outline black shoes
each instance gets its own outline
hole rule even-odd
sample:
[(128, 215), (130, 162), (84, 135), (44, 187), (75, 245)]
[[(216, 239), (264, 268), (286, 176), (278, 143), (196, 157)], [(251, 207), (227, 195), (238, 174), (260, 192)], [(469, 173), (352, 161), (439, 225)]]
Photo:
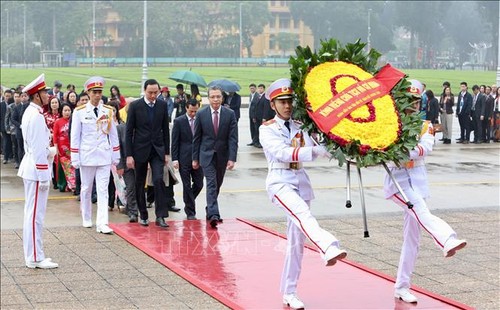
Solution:
[(138, 218), (137, 215), (130, 215), (129, 218), (129, 222), (132, 223), (138, 222)]
[(139, 224), (143, 226), (149, 226), (149, 220), (147, 219), (139, 219)]
[(156, 219), (155, 224), (157, 226), (164, 227), (162, 228), (167, 228), (170, 226), (165, 222), (164, 218), (162, 218), (160, 217)]
[(451, 139), (444, 139), (443, 142), (444, 140), (443, 144), (451, 144)]
[(178, 208), (174, 207), (176, 206), (169, 206), (167, 209), (168, 211), (173, 212), (178, 212), (182, 209)]
[(219, 216), (214, 215), (214, 216), (211, 217), (209, 222), (211, 227), (214, 228), (216, 228), (219, 222), (223, 222), (222, 221)]
[(197, 218), (193, 215), (189, 215), (188, 217), (187, 215), (187, 220), (196, 220)]
[(254, 143), (252, 142), (248, 144), (246, 145), (248, 146), (254, 146)]

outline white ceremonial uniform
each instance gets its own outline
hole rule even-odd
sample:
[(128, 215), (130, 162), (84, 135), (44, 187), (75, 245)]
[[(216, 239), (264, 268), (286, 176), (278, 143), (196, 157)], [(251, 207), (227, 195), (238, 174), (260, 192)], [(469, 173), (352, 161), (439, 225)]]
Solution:
[(406, 195), (413, 205), (412, 209), (408, 208), (389, 175), (386, 175), (384, 183), (384, 192), (386, 200), (390, 198), (403, 208), (405, 212), (404, 217), (404, 237), (395, 286), (396, 289), (406, 288), (410, 288), (410, 279), (413, 272), (417, 257), (420, 240), (420, 232), (422, 228), (429, 233), (438, 247), (442, 250), (446, 242), (450, 239), (456, 239), (457, 237), (455, 232), (446, 222), (432, 214), (427, 207), (425, 199), (429, 197), (429, 193), (427, 175), (424, 158), (432, 151), (434, 140), (434, 133), (432, 125), (429, 121), (425, 121), (422, 128), (419, 141), (416, 147), (410, 151), (410, 161), (404, 164), (399, 168), (392, 163), (389, 166), (392, 173)]
[(94, 177), (96, 178), (97, 196), (97, 211), (96, 226), (104, 225), (108, 225), (108, 185), (110, 177), (110, 173), (111, 163), (119, 163), (120, 153), (119, 141), (118, 139), (116, 125), (113, 119), (113, 107), (101, 104), (97, 106), (99, 116), (95, 116), (94, 107), (89, 101), (86, 105), (76, 108), (72, 116), (71, 135), (71, 157), (72, 165), (76, 167), (80, 166), (81, 182), (81, 196), (80, 203), (83, 222), (92, 221), (92, 212), (91, 195)]
[(315, 198), (308, 175), (302, 167), (302, 162), (313, 161), (316, 157), (313, 152), (314, 143), (307, 133), (302, 131), (299, 124), (294, 121), (290, 121), (290, 132), (286, 127), (283, 120), (277, 117), (263, 124), (259, 129), (259, 136), (268, 164), (268, 175), (266, 181), (267, 192), (272, 202), (286, 213), (288, 225), (287, 230), (287, 250), (281, 282), (281, 292), (285, 294), (292, 294), (296, 292), (297, 281), (300, 275), (305, 237), (308, 237), (319, 250), (323, 258), (326, 251), (332, 246), (338, 248), (339, 242), (334, 236), (320, 227), (317, 221), (310, 212), (310, 201)]
[(46, 211), (47, 202), (49, 190), (39, 190), (39, 183), (51, 180), (51, 163), (49, 159), (50, 133), (45, 121), (42, 108), (35, 103), (31, 102), (24, 112), (21, 125), (23, 136), (25, 154), (21, 162), (17, 175), (22, 178), (24, 183), (25, 199), (23, 231), (23, 240), (24, 254), (26, 263), (43, 261), (45, 258), (43, 247), (43, 224)]

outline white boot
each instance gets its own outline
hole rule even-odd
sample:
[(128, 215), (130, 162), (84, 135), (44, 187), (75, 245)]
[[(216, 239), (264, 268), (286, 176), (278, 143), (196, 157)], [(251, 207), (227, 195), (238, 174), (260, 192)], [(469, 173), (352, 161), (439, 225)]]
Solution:
[(287, 305), (288, 306), (292, 309), (304, 309), (305, 307), (304, 303), (300, 300), (296, 294), (284, 294), (283, 297), (283, 304)]
[(409, 289), (405, 288), (400, 288), (402, 289), (396, 289), (394, 294), (395, 298), (397, 298), (404, 301), (404, 302), (411, 303), (417, 303), (417, 299), (414, 295), (410, 293)]

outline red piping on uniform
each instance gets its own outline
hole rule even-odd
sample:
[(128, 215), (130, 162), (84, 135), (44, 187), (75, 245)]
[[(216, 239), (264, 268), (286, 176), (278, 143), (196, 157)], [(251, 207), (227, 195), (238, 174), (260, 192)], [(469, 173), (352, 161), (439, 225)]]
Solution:
[[(421, 226), (423, 227), (425, 231), (427, 231), (435, 241), (437, 244), (443, 248), (445, 247), (437, 240), (437, 239), (421, 222), (418, 216), (414, 210), (414, 208), (409, 209), (414, 213), (415, 217), (420, 225)], [(394, 197), (400, 201), (400, 202), (406, 206), (406, 203), (399, 197), (395, 193)]]
[(36, 185), (35, 197), (33, 214), (32, 225), (32, 234), (33, 244), (34, 258), (34, 262), (37, 262), (36, 253), (36, 248), (35, 227), (36, 227), (35, 223), (37, 207), (38, 198), (39, 184), (39, 180), (38, 182), (37, 180)]
[(306, 236), (321, 252), (321, 253), (325, 254), (325, 253), (318, 244), (313, 241), (305, 230), (300, 220), (285, 204), (281, 201), (277, 195), (274, 195), (274, 196), (280, 203), (284, 208), (288, 210), (293, 217), (298, 221), (302, 230)]

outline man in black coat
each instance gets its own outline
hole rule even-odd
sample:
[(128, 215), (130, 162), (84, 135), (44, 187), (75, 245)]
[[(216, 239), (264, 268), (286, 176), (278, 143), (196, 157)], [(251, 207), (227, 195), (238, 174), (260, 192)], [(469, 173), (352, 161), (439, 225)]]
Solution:
[(471, 110), (472, 126), (474, 133), (474, 138), (473, 143), (478, 144), (482, 143), (483, 138), (484, 140), (483, 133), (482, 122), (481, 117), (484, 113), (484, 106), (485, 96), (479, 91), (480, 89), (478, 85), (474, 85), (472, 89), (473, 89), (473, 98)]
[(460, 87), (461, 87), (461, 91), (458, 96), (456, 114), (458, 118), (460, 126), (460, 137), (457, 141), (457, 143), (461, 143), (468, 144), (470, 137), (471, 125), (471, 121), (470, 114), (472, 106), (472, 98), (471, 94), (467, 92), (467, 82), (461, 82)]
[(210, 105), (201, 109), (197, 114), (195, 122), (195, 131), (193, 143), (192, 164), (193, 169), (198, 169), (202, 167), (206, 180), (207, 220), (209, 220), (214, 229), (221, 220), (217, 198), (227, 169), (232, 170), (236, 161), (238, 142), (237, 122), (234, 113), (231, 109), (222, 106), (223, 101), (222, 90), (217, 87), (211, 87), (208, 91), (208, 97)]
[(191, 97), (186, 104), (186, 113), (174, 119), (172, 131), (172, 140), (171, 151), (173, 167), (179, 169), (181, 178), (183, 185), (183, 200), (185, 205), (184, 209), (188, 220), (196, 220), (196, 208), (195, 201), (203, 186), (203, 173), (202, 169), (193, 169), (192, 164), (193, 139), (196, 114), (199, 108), (199, 102), (195, 99)]
[(490, 86), (486, 86), (485, 93), (485, 99), (482, 113), (480, 117), (482, 124), (483, 133), (482, 135), (484, 143), (490, 143), (491, 134), (492, 126), (492, 122), (494, 106), (494, 98), (492, 95), (492, 90)]
[(139, 223), (144, 226), (149, 225), (144, 189), (148, 165), (149, 164), (151, 168), (156, 202), (155, 201), (156, 224), (161, 227), (169, 227), (164, 219), (168, 214), (165, 187), (163, 179), (164, 165), (167, 165), (169, 161), (169, 127), (167, 107), (167, 102), (157, 99), (160, 89), (159, 83), (153, 79), (149, 79), (144, 84), (144, 97), (133, 102), (129, 105), (126, 127), (126, 161), (128, 169), (135, 169), (136, 179), (136, 187), (137, 203), (140, 215)]
[(237, 123), (239, 121), (240, 117), (241, 100), (241, 96), (238, 93), (234, 92), (229, 92), (229, 93), (224, 104), (225, 105), (234, 111)]
[(264, 95), (265, 89), (265, 84), (259, 84), (257, 90), (257, 94), (255, 95), (251, 104), (249, 113), (253, 123), (254, 131), (254, 138), (252, 141), (252, 145), (258, 148), (263, 148), (260, 144), (259, 137), (259, 128), (262, 123), (264, 108), (265, 97)]

